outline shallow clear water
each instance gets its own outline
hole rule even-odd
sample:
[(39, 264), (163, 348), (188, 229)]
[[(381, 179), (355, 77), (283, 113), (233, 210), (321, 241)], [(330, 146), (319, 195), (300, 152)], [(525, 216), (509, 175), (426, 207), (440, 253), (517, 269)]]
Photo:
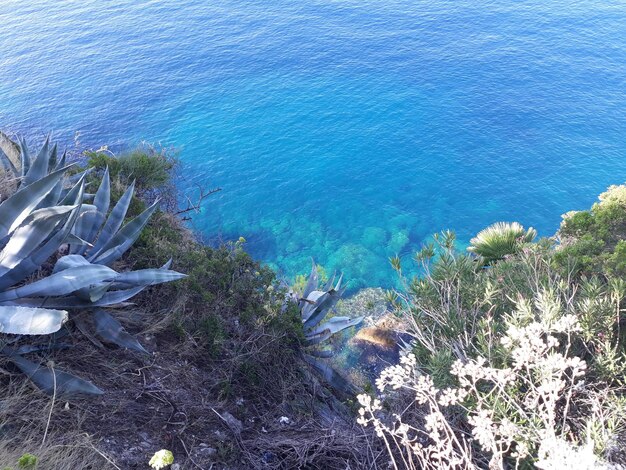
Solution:
[(0, 4), (0, 127), (34, 136), (53, 129), (58, 139), (71, 143), (77, 130), (82, 146), (129, 145), (145, 140), (178, 147), (184, 164), (184, 188), (195, 182), (224, 189), (208, 200), (193, 222), (209, 239), (246, 237), (249, 251), (290, 275), (308, 270), (311, 255), (329, 270), (343, 270), (353, 287), (393, 284), (395, 278), (386, 259), (397, 252), (406, 257), (430, 234), (445, 228), (455, 229), (463, 243), (484, 226), (499, 220), (517, 220), (550, 236), (558, 226), (561, 212), (587, 207), (607, 185), (625, 181), (626, 168), (626, 5), (617, 1), (518, 1), (317, 0), (309, 1), (262, 0), (36, 1), (3, 0)]

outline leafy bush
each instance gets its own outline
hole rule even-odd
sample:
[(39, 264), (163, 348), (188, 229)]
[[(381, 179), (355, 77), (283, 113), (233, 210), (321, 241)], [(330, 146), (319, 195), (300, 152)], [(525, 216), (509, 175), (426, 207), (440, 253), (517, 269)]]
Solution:
[[(555, 269), (555, 260), (561, 252), (550, 239), (520, 245), (516, 252), (484, 267), (476, 264), (471, 256), (455, 251), (453, 233), (445, 232), (417, 253), (415, 259), (421, 266), (422, 276), (404, 279), (399, 259), (392, 262), (400, 275), (405, 289), (389, 295), (399, 315), (406, 319), (414, 341), (407, 348), (404, 363), (384, 372), (377, 384), (387, 400), (361, 396), (363, 424), (373, 424), (379, 435), (385, 439), (391, 456), (406, 468), (501, 468), (536, 465), (542, 468), (565, 468), (574, 459), (594, 465), (626, 450), (614, 444), (624, 430), (624, 414), (606, 412), (612, 407), (623, 407), (625, 401), (621, 390), (626, 372), (625, 340), (622, 323), (626, 282), (606, 271), (599, 276), (573, 278), (570, 270)], [(615, 240), (613, 265), (619, 266), (625, 243)], [(578, 217), (577, 234), (589, 228), (589, 217)], [(400, 390), (390, 396), (389, 388)]]
[(571, 270), (576, 273), (585, 275), (600, 274), (605, 274), (616, 277), (626, 275), (626, 251), (623, 239), (626, 235), (626, 186), (610, 186), (607, 191), (601, 194), (598, 200), (589, 211), (570, 212), (565, 214), (558, 233), (561, 240), (561, 244), (554, 258), (555, 266), (562, 270)]
[(108, 168), (112, 179), (120, 179), (127, 184), (135, 180), (137, 190), (141, 193), (166, 186), (170, 181), (172, 172), (179, 162), (163, 149), (159, 149), (149, 146), (144, 146), (116, 156), (106, 150), (92, 151), (86, 152), (87, 162), (87, 167), (102, 171)]

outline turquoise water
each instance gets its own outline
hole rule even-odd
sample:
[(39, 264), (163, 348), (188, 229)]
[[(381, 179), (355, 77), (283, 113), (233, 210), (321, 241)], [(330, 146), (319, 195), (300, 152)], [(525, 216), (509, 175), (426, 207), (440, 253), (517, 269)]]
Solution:
[(27, 1), (2, 0), (0, 12), (0, 127), (36, 137), (51, 129), (60, 140), (72, 144), (78, 131), (80, 145), (92, 147), (133, 145), (143, 140), (176, 146), (184, 163), (181, 187), (220, 186), (224, 190), (208, 200), (192, 223), (209, 240), (247, 238), (249, 251), (290, 276), (307, 270), (312, 256), (329, 270), (343, 270), (353, 287), (393, 284), (395, 278), (386, 259), (397, 252), (406, 258), (431, 233), (446, 228), (455, 229), (463, 243), (483, 227), (497, 220), (517, 220), (550, 236), (558, 226), (561, 212), (587, 207), (606, 186), (626, 180), (626, 5), (616, 1), (435, 1), (401, 0), (225, 1), (182, 0), (154, 1), (88, 0)]

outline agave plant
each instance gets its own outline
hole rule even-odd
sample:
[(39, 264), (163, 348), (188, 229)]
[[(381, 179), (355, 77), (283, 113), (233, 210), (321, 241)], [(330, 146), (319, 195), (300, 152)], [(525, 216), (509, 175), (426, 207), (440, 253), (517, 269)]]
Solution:
[[(58, 163), (56, 146), (51, 148), (47, 139), (37, 157), (31, 158), (24, 140), (17, 145), (20, 150), (21, 169), (11, 167), (19, 181), (17, 192), (0, 204), (0, 333), (19, 335), (43, 335), (57, 332), (68, 319), (70, 314), (89, 313), (95, 326), (95, 334), (106, 341), (129, 348), (146, 352), (137, 341), (124, 331), (118, 321), (100, 307), (119, 306), (148, 286), (183, 278), (182, 274), (169, 270), (170, 262), (160, 268), (119, 273), (107, 265), (118, 259), (134, 242), (156, 206), (152, 206), (140, 215), (122, 226), (133, 190), (129, 188), (107, 218), (110, 182), (107, 173), (94, 198), (94, 205), (85, 204), (85, 179), (83, 174), (77, 183), (67, 188), (65, 154)], [(57, 386), (57, 393), (101, 393), (96, 387), (76, 377), (57, 371), (53, 372), (23, 358), (20, 353), (33, 351), (32, 347), (17, 349), (4, 346), (1, 351), (41, 389), (50, 392), (52, 380)], [(69, 244), (71, 253), (57, 259), (51, 273), (33, 282), (26, 282), (28, 278), (59, 252), (60, 247)], [(72, 315), (83, 332), (86, 324), (82, 316)], [(7, 166), (12, 162), (5, 156)], [(88, 250), (89, 256), (82, 256)]]
[(526, 230), (522, 225), (516, 222), (509, 223), (503, 222), (497, 222), (478, 233), (477, 236), (471, 239), (468, 251), (478, 255), (483, 263), (487, 265), (502, 259), (508, 255), (517, 253), (524, 244), (529, 243), (535, 238), (537, 234), (536, 230), (532, 227)]
[(342, 275), (335, 285), (333, 275), (323, 287), (319, 287), (319, 276), (316, 264), (314, 262), (306, 285), (301, 295), (296, 295), (303, 325), (303, 331), (305, 339), (305, 348), (303, 352), (303, 359), (329, 383), (337, 389), (348, 394), (354, 394), (355, 387), (351, 384), (329, 365), (320, 359), (332, 357), (334, 353), (331, 349), (324, 347), (332, 336), (346, 329), (362, 323), (363, 317), (354, 318), (346, 317), (332, 317), (324, 321), (333, 310), (346, 289), (341, 287)]

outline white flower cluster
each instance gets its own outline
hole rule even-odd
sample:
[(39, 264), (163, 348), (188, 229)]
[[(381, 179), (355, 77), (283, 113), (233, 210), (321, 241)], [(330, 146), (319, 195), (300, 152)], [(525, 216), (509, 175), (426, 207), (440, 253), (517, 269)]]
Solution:
[[(536, 456), (546, 463), (544, 468), (555, 468), (550, 462), (562, 462), (564, 445), (577, 450), (577, 445), (562, 439), (567, 432), (566, 420), (572, 395), (579, 387), (586, 370), (586, 363), (579, 358), (566, 355), (570, 348), (570, 334), (579, 329), (577, 319), (571, 315), (559, 317), (552, 314), (549, 322), (536, 321), (523, 325), (510, 325), (502, 341), (508, 353), (510, 367), (496, 367), (483, 357), (454, 362), (450, 372), (458, 379), (459, 387), (438, 389), (430, 376), (419, 373), (415, 356), (410, 353), (402, 357), (400, 364), (384, 369), (376, 383), (379, 392), (402, 389), (412, 394), (413, 403), (423, 409), (423, 423), (412, 426), (397, 414), (386, 416), (380, 400), (364, 394), (358, 397), (361, 408), (358, 422), (364, 426), (372, 424), (378, 436), (383, 438), (391, 455), (391, 445), (396, 445), (406, 467), (430, 469), (441, 468), (475, 468), (472, 453), (473, 440), (492, 457), (490, 465), (503, 469), (505, 457), (519, 462), (530, 455)], [(471, 429), (471, 438), (461, 432), (452, 424), (446, 411), (450, 406), (464, 407)], [(559, 336), (566, 338), (566, 344), (560, 345)], [(473, 404), (466, 408), (466, 402)]]

